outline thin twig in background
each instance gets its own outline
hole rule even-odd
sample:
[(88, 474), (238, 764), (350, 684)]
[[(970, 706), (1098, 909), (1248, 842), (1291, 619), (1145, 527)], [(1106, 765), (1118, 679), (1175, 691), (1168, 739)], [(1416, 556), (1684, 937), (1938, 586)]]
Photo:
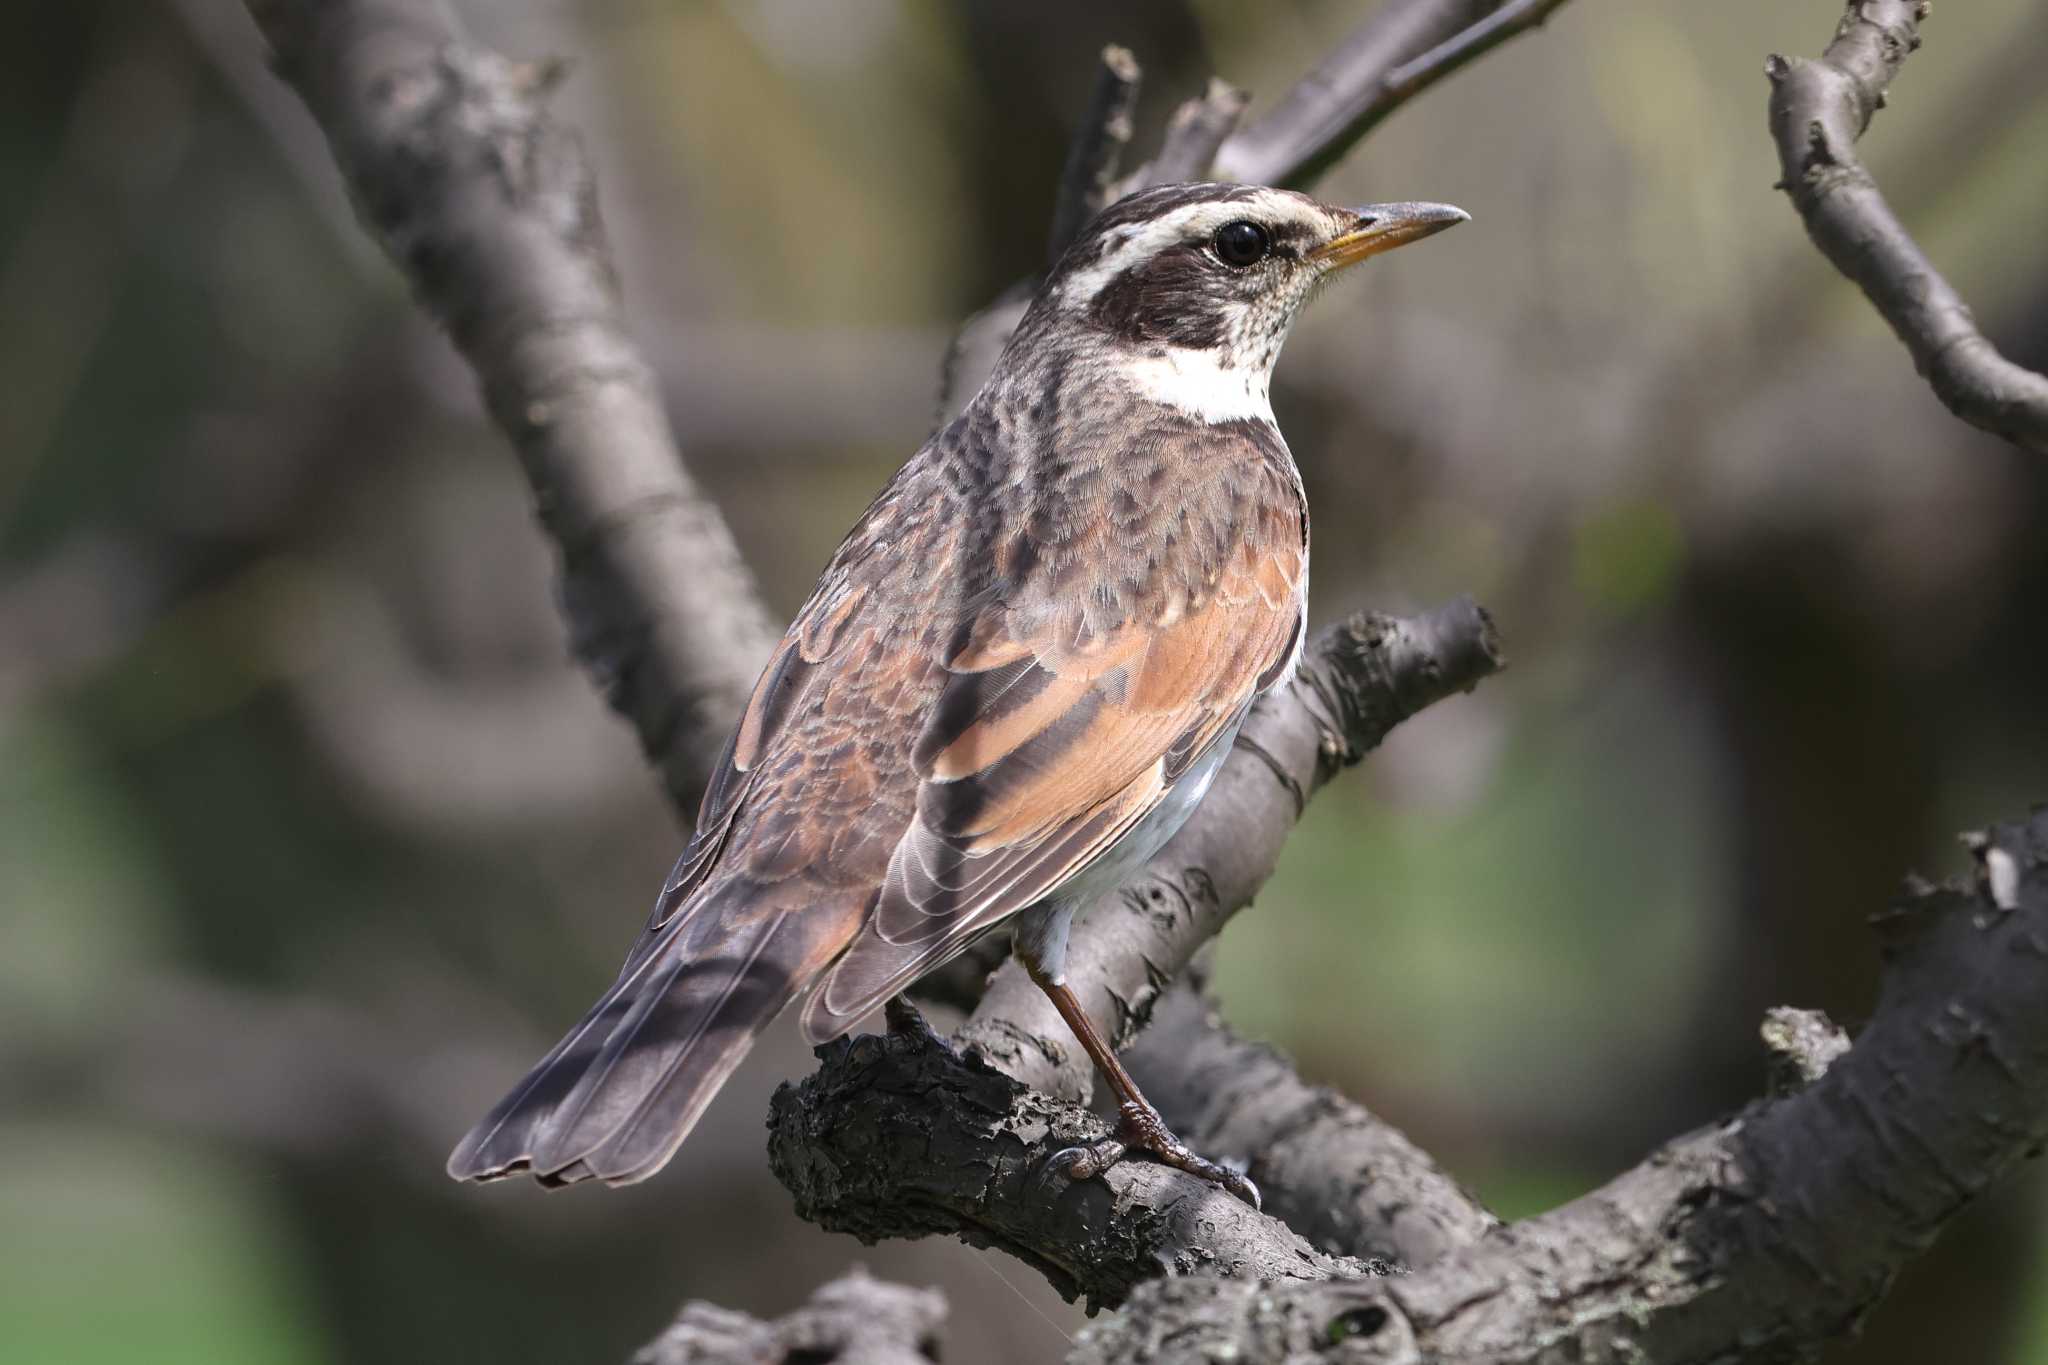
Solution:
[(1930, 13), (1926, 0), (1851, 0), (1833, 40), (1817, 60), (1771, 57), (1765, 66), (1771, 83), (1769, 116), (1786, 190), (1815, 244), (1837, 269), (1859, 286), (1912, 354), (1915, 366), (1945, 406), (1966, 422), (2037, 451), (2048, 452), (2048, 378), (2008, 361), (1978, 328), (1968, 306), (1932, 264), (1891, 209), (1873, 178), (1855, 155), (1854, 145), (1886, 100), (1888, 86), (1907, 56), (1920, 45), (1919, 25)]
[(1111, 200), (1123, 152), (1132, 137), (1132, 119), (1141, 86), (1141, 69), (1130, 50), (1113, 44), (1103, 48), (1096, 86), (1072, 142), (1057, 190), (1047, 258), (1048, 264), (1055, 264), (1086, 223)]
[(1565, 0), (1419, 0), (1384, 7), (1343, 41), (1268, 112), (1226, 140), (1216, 158), (1217, 171), (1223, 178), (1300, 188), (1311, 184), (1393, 111), (1446, 76), (1518, 34), (1542, 24)]
[(1212, 78), (1202, 96), (1183, 102), (1169, 120), (1158, 155), (1140, 173), (1141, 186), (1209, 179), (1217, 155), (1226, 138), (1236, 129), (1250, 100), (1247, 93), (1217, 78)]
[[(1380, 9), (1283, 97), (1276, 108), (1250, 125), (1240, 126), (1247, 97), (1225, 82), (1213, 80), (1204, 95), (1180, 106), (1171, 120), (1159, 155), (1100, 196), (1105, 202), (1150, 184), (1217, 178), (1306, 189), (1388, 114), (1430, 85), (1513, 36), (1541, 23), (1563, 0), (1409, 0)], [(1111, 47), (1087, 116), (1077, 128), (1062, 182), (1052, 237), (1054, 259), (1080, 224), (1069, 221), (1070, 205), (1094, 195), (1105, 149), (1118, 154), (1128, 139), (1126, 99), (1134, 95), (1138, 72), (1132, 62), (1127, 84), (1109, 55), (1127, 52)], [(956, 416), (989, 372), (1020, 317), (1035, 281), (1023, 281), (963, 323), (941, 367), (936, 426)]]
[(562, 598), (575, 650), (616, 709), (632, 723), (680, 813), (692, 816), (705, 780), (777, 634), (719, 512), (698, 491), (683, 466), (651, 373), (628, 333), (588, 163), (575, 136), (545, 110), (554, 68), (514, 62), (469, 44), (446, 7), (426, 0), (249, 0), (280, 74), (299, 94), (325, 133), (363, 221), (475, 369), (491, 415), (512, 440), (533, 489), (540, 519), (562, 552)]

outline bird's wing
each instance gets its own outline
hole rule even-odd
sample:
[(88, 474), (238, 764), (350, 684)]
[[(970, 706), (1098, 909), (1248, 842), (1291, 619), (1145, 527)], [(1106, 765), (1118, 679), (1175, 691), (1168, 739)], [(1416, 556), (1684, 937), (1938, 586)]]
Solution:
[(1145, 593), (1146, 610), (1105, 628), (1091, 624), (1088, 602), (1016, 607), (995, 601), (964, 622), (945, 661), (946, 679), (912, 757), (919, 783), (915, 815), (893, 850), (874, 915), (805, 1006), (805, 1033), (815, 1040), (838, 1035), (863, 1014), (999, 920), (1042, 899), (1101, 855), (1151, 811), (1211, 743), (1234, 725), (1257, 694), (1282, 678), (1300, 642), (1306, 549), (1300, 512), (1278, 506), (1253, 518), (1213, 580), (1192, 594)]

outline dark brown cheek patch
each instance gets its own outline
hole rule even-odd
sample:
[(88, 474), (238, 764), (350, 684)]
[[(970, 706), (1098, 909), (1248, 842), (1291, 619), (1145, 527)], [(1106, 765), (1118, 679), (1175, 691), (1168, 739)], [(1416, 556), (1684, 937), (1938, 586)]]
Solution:
[(1203, 247), (1184, 244), (1167, 250), (1150, 260), (1122, 272), (1105, 285), (1090, 305), (1090, 319), (1117, 337), (1130, 342), (1207, 349), (1222, 345), (1227, 336), (1227, 310), (1232, 302), (1229, 285)]

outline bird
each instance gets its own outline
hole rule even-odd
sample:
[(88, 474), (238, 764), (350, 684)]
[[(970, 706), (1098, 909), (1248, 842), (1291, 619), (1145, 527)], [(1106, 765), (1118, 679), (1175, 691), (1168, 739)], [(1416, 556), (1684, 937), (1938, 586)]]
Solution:
[(1008, 924), (1016, 958), (1056, 1007), (1119, 1103), (1115, 1136), (1052, 1158), (1067, 1179), (1085, 1179), (1140, 1151), (1258, 1204), (1250, 1180), (1182, 1145), (1138, 1088), (1064, 980), (1074, 914), (1142, 868), (1200, 803), (1254, 701), (1290, 678), (1304, 650), (1309, 553), (1307, 495), (1269, 403), (1270, 378), (1287, 333), (1312, 294), (1347, 266), (1468, 219), (1462, 209), (1426, 201), (1339, 207), (1281, 188), (1202, 182), (1142, 188), (1100, 210), (1046, 274), (981, 390), (888, 481), (843, 541), (769, 660), (707, 785), (695, 829), (612, 987), (456, 1147), (446, 1169), (460, 1181), (529, 1174), (544, 1185), (637, 1183), (664, 1167), (767, 1023), (799, 999), (805, 1039), (833, 1040), (984, 934)]

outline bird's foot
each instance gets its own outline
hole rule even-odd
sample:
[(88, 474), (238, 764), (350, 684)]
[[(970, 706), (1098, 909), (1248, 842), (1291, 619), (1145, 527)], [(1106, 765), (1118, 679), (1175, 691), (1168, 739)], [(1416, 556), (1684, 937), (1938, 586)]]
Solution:
[(887, 1030), (892, 1035), (915, 1039), (957, 1058), (957, 1053), (951, 1041), (933, 1030), (922, 1013), (906, 994), (900, 993), (889, 998), (884, 1005), (884, 1017)]
[(1262, 1205), (1257, 1186), (1243, 1174), (1205, 1158), (1186, 1146), (1170, 1131), (1157, 1111), (1146, 1105), (1126, 1103), (1120, 1107), (1120, 1121), (1115, 1135), (1096, 1142), (1069, 1147), (1056, 1152), (1047, 1162), (1048, 1174), (1063, 1176), (1069, 1181), (1089, 1180), (1102, 1174), (1134, 1151), (1146, 1152), (1162, 1163), (1220, 1187), (1258, 1211)]

